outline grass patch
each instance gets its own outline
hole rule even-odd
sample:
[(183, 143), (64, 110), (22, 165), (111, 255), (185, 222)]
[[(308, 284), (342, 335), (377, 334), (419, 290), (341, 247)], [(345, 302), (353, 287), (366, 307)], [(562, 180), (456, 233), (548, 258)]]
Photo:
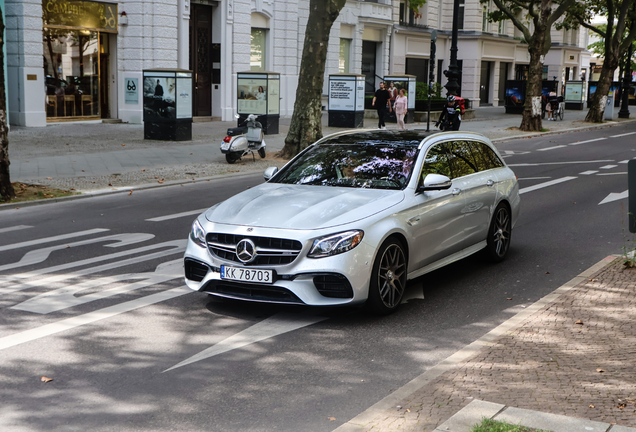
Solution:
[(62, 190), (46, 186), (26, 184), (18, 182), (12, 183), (16, 195), (15, 199), (7, 200), (3, 197), (0, 197), (0, 204), (14, 203), (38, 200), (78, 195), (79, 193), (69, 190)]
[(547, 431), (541, 430), (518, 425), (514, 425), (509, 423), (498, 421), (486, 418), (484, 418), (480, 423), (474, 426), (471, 430), (471, 432), (549, 432)]

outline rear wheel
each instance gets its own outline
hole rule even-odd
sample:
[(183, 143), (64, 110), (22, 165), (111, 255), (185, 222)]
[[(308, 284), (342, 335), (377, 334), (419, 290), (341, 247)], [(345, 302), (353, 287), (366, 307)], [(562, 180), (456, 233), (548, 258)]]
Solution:
[(510, 245), (511, 237), (511, 215), (509, 207), (505, 204), (501, 203), (496, 209), (492, 218), (488, 234), (486, 252), (489, 259), (494, 262), (500, 262), (504, 260)]
[(561, 121), (562, 119), (563, 121), (564, 115), (564, 111), (563, 107), (559, 107), (559, 110), (558, 115)]
[(392, 313), (399, 307), (404, 293), (407, 276), (407, 263), (406, 256), (403, 245), (396, 239), (388, 239), (381, 247), (374, 263), (372, 271), (369, 289), (369, 294), (366, 306), (370, 311), (377, 314), (386, 315)]
[(265, 158), (266, 156), (266, 152), (264, 147), (261, 147), (258, 151), (258, 153), (261, 158)]
[(238, 153), (232, 152), (226, 154), (226, 159), (227, 163), (232, 164), (233, 164), (240, 159), (240, 157)]

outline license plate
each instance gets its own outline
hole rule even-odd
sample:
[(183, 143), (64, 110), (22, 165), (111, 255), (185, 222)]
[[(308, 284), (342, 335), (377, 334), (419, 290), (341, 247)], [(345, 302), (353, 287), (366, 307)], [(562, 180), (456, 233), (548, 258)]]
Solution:
[(264, 283), (269, 284), (273, 283), (273, 277), (274, 275), (272, 270), (253, 269), (233, 267), (222, 265), (221, 268), (221, 278), (227, 280), (231, 280), (256, 283)]

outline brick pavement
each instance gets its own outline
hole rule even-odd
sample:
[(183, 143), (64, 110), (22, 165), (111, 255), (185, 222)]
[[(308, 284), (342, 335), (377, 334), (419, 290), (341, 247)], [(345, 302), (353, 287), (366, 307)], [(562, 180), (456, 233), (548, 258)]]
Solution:
[(432, 431), (474, 399), (488, 401), (531, 410), (634, 427), (636, 423), (636, 269), (625, 269), (621, 258), (617, 258), (593, 276), (565, 293), (524, 320), (521, 325), (503, 335), (471, 358), (458, 364), (406, 398), (396, 407), (385, 411), (357, 431)]

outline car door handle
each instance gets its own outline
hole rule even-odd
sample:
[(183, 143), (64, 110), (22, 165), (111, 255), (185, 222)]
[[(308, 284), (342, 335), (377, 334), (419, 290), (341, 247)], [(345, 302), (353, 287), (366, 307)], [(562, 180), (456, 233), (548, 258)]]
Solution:
[(490, 180), (489, 179), (486, 183), (486, 184), (488, 187), (492, 187), (494, 185), (494, 181)]
[(413, 226), (419, 223), (420, 219), (420, 216), (416, 216), (411, 218), (407, 220), (408, 225)]
[(461, 193), (461, 189), (456, 188), (452, 190), (452, 194), (455, 195), (455, 196), (460, 194)]

